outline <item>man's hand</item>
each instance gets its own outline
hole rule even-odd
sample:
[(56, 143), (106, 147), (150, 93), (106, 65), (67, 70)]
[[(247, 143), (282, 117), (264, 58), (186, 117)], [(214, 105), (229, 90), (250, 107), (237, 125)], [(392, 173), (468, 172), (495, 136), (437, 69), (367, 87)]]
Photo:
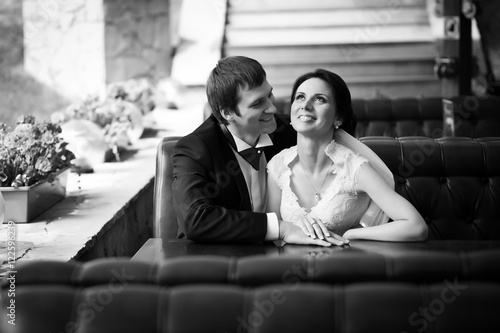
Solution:
[(304, 233), (300, 227), (289, 222), (283, 221), (279, 221), (279, 228), (280, 232), (279, 239), (284, 241), (285, 243), (294, 244), (311, 245), (328, 246), (335, 245), (340, 246), (349, 244), (349, 240), (330, 232), (328, 237), (324, 240), (320, 239), (312, 238), (308, 236)]

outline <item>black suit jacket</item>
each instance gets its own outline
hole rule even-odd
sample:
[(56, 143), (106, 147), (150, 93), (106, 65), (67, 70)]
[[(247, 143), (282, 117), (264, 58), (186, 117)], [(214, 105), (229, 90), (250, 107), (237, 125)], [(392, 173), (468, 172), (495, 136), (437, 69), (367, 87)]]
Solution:
[[(212, 115), (192, 133), (180, 139), (174, 149), (172, 158), (173, 168), (173, 201), (179, 224), (179, 237), (185, 237), (195, 241), (204, 242), (217, 242), (260, 243), (264, 241), (267, 230), (267, 218), (265, 213), (252, 212), (251, 203), (244, 177), (234, 154), (215, 117)], [(265, 148), (265, 154), (268, 161), (278, 152), (296, 144), (296, 133), (291, 126), (289, 120), (280, 115), (275, 115), (277, 124), (277, 130), (270, 135), (273, 142), (273, 146)]]

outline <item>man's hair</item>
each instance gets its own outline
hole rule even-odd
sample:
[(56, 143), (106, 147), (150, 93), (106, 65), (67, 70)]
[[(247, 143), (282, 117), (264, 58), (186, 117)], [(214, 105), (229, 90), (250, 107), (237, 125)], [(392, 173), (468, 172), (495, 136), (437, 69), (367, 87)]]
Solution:
[(317, 78), (326, 82), (331, 89), (333, 94), (338, 115), (342, 123), (339, 127), (343, 129), (354, 137), (357, 123), (357, 118), (353, 111), (350, 91), (349, 90), (344, 80), (338, 75), (332, 72), (322, 69), (318, 69), (313, 72), (306, 73), (297, 78), (292, 88), (291, 103), (293, 104), (296, 92), (299, 86), (308, 79)]
[(238, 114), (236, 108), (238, 102), (240, 89), (252, 89), (261, 86), (266, 78), (266, 73), (261, 64), (255, 60), (244, 56), (233, 56), (220, 59), (215, 67), (210, 74), (206, 84), (206, 90), (207, 98), (213, 114), (219, 122), (227, 125), (227, 121), (221, 116), (221, 110), (229, 110)]

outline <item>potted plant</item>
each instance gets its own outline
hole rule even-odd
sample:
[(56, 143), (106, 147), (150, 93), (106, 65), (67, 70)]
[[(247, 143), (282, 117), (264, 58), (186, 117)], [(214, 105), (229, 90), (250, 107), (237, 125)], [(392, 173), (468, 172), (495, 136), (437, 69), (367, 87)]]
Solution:
[(6, 124), (0, 124), (0, 189), (5, 200), (5, 220), (17, 222), (28, 222), (64, 198), (66, 194), (66, 181), (74, 154), (65, 148), (67, 143), (62, 141), (59, 136), (61, 130), (60, 126), (51, 122), (36, 123), (33, 116), (22, 116), (17, 120), (17, 124), (13, 131), (8, 131)]
[[(134, 103), (119, 99), (106, 99), (102, 101), (96, 96), (90, 96), (82, 101), (75, 102), (70, 105), (63, 111), (53, 113), (51, 119), (56, 123), (60, 124), (63, 130), (63, 135), (76, 155), (78, 162), (82, 156), (88, 155), (88, 151), (82, 152), (79, 148), (81, 140), (104, 141), (108, 148), (112, 153), (116, 161), (120, 161), (120, 151), (126, 150), (129, 145), (136, 142), (142, 135), (144, 128), (142, 124), (142, 115), (140, 110)], [(87, 133), (78, 133), (75, 138), (74, 131), (75, 128), (85, 129), (90, 127), (89, 121), (97, 126), (102, 134), (96, 134), (95, 130), (87, 131)], [(91, 169), (91, 164), (84, 160), (83, 164), (88, 164)], [(102, 163), (106, 160), (103, 152)]]
[(126, 81), (108, 84), (106, 94), (108, 99), (116, 99), (131, 102), (137, 106), (143, 115), (145, 115), (153, 110), (156, 105), (154, 98), (155, 98), (155, 88), (147, 79), (143, 78), (141, 79), (130, 79)]

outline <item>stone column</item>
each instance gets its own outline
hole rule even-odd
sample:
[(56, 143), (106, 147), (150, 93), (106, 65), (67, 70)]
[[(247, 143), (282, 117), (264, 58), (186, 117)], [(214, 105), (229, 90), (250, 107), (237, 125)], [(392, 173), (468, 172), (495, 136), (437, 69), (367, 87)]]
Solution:
[(24, 66), (26, 71), (39, 81), (66, 97), (70, 98), (85, 97), (90, 94), (100, 93), (104, 92), (106, 73), (105, 69), (104, 36), (104, 23), (103, 6), (101, 0), (23, 0), (24, 40)]
[(180, 10), (178, 33), (179, 40), (177, 45), (172, 67), (172, 78), (177, 82), (185, 86), (201, 86), (205, 85), (207, 78), (221, 56), (221, 52), (223, 39), (226, 16), (226, 0), (183, 0)]
[(144, 76), (158, 79), (169, 75), (171, 61), (170, 57), (169, 12), (169, 0), (104, 0), (105, 28), (106, 82), (110, 83), (136, 77)]
[(104, 94), (106, 84), (135, 77), (145, 76), (159, 78), (169, 74), (170, 58), (168, 6), (169, 0), (23, 0), (25, 70), (37, 79), (62, 95), (71, 99), (84, 98), (89, 95)]

